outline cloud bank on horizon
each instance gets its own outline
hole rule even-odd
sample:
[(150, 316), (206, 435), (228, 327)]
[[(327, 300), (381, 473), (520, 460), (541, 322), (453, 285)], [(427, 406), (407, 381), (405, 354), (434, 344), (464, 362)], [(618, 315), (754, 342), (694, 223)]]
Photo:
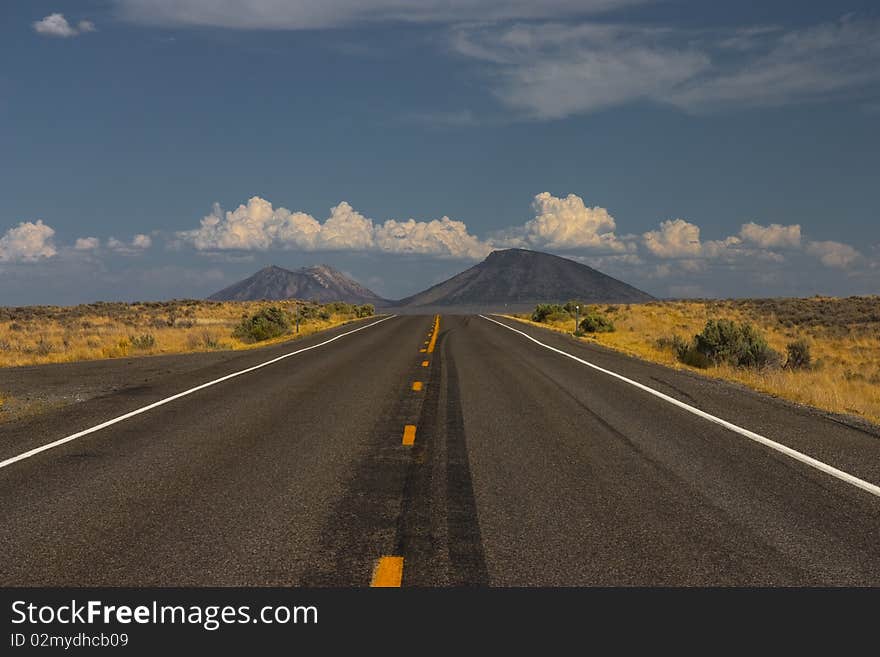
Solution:
[(425, 222), (412, 219), (401, 221), (390, 219), (382, 223), (376, 223), (353, 209), (349, 203), (343, 201), (331, 209), (329, 216), (323, 223), (303, 211), (292, 212), (282, 207), (275, 209), (269, 201), (256, 196), (233, 211), (224, 212), (216, 203), (211, 213), (202, 219), (198, 229), (177, 232), (178, 239), (200, 251), (290, 249), (308, 251), (378, 251), (388, 253), (408, 253), (467, 259), (479, 259), (488, 254), (487, 245), (469, 233), (465, 223), (445, 217)]
[[(54, 239), (56, 230), (38, 218), (36, 221), (24, 221), (6, 231), (0, 238), (0, 263), (34, 263), (60, 257), (70, 252), (86, 252), (97, 254), (102, 251), (101, 240), (96, 237), (79, 237), (69, 246), (57, 246)], [(104, 247), (107, 252), (124, 255), (133, 255), (141, 253), (150, 248), (153, 242), (151, 236), (144, 234), (135, 234), (129, 243), (110, 236), (104, 243)]]
[[(655, 229), (639, 234), (618, 234), (618, 223), (606, 207), (590, 206), (576, 194), (558, 197), (544, 191), (533, 198), (531, 219), (483, 238), (473, 235), (464, 222), (444, 217), (427, 221), (413, 219), (374, 221), (343, 201), (330, 209), (329, 216), (322, 221), (303, 211), (290, 211), (256, 195), (233, 210), (224, 211), (217, 203), (196, 227), (165, 236), (165, 249), (210, 254), (280, 251), (392, 254), (478, 262), (495, 249), (515, 247), (549, 251), (631, 276), (642, 271), (642, 279), (654, 280), (685, 276), (693, 280), (713, 267), (759, 270), (763, 266), (784, 267), (792, 257), (809, 258), (828, 269), (849, 272), (878, 269), (879, 264), (849, 244), (830, 240), (816, 241), (803, 236), (801, 225), (743, 223), (736, 234), (716, 239), (703, 239), (701, 226), (681, 218), (663, 220)], [(151, 235), (142, 232), (125, 241), (112, 237), (102, 240), (93, 236), (77, 238), (72, 245), (58, 246), (54, 241), (55, 230), (41, 220), (21, 222), (0, 237), (0, 263), (34, 263), (51, 259), (105, 255), (134, 256), (154, 247)]]
[(834, 241), (803, 241), (801, 225), (743, 223), (738, 234), (715, 240), (702, 240), (700, 226), (680, 218), (662, 221), (657, 229), (638, 235), (616, 235), (617, 222), (606, 208), (589, 206), (575, 193), (560, 198), (542, 191), (532, 201), (533, 218), (482, 239), (470, 233), (466, 223), (446, 217), (427, 221), (389, 219), (381, 223), (364, 216), (344, 201), (333, 207), (324, 223), (304, 212), (273, 207), (269, 201), (256, 196), (234, 210), (225, 212), (216, 204), (196, 229), (177, 232), (172, 245), (187, 244), (199, 251), (265, 251), (271, 249), (309, 251), (345, 251), (419, 255), (466, 260), (480, 260), (494, 249), (514, 247), (621, 259), (631, 265), (645, 264), (646, 259), (678, 262), (691, 272), (701, 268), (709, 261), (785, 261), (786, 253), (801, 252), (814, 256), (827, 268), (846, 269), (864, 260), (862, 254), (852, 246)]

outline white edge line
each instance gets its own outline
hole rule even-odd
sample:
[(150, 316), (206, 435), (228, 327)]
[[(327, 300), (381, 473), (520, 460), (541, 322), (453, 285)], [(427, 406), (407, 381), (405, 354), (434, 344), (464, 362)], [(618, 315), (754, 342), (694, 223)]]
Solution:
[(561, 350), (543, 343), (524, 332), (484, 315), (478, 316), (521, 335), (543, 347), (631, 385), (702, 418), (768, 447), (829, 475), (880, 497), (880, 486), (875, 485), (784, 445), (696, 408), (638, 382), (606, 369)]
[(0, 469), (4, 468), (38, 454), (98, 431), (198, 391), (244, 374), (249, 373), (290, 357), (328, 344), (346, 336), (376, 325), (397, 316), (392, 315), (341, 334), (320, 343), (288, 353), (246, 369), (234, 372), (214, 380), (207, 382), (132, 411), (92, 427), (14, 456), (0, 462)]

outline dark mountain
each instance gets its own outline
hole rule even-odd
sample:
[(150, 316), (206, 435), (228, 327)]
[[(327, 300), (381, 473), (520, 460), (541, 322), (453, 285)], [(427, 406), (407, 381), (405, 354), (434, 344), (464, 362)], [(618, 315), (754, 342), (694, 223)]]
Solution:
[(322, 302), (341, 301), (352, 303), (371, 303), (378, 306), (386, 302), (383, 299), (357, 282), (331, 267), (326, 265), (307, 267), (292, 271), (273, 265), (260, 270), (250, 277), (234, 284), (208, 297), (209, 300), (257, 300), (262, 299), (279, 300), (292, 298)]
[(500, 307), (522, 307), (544, 302), (562, 302), (576, 300), (592, 303), (638, 303), (654, 300), (652, 296), (590, 267), (565, 258), (539, 252), (519, 249), (493, 251), (484, 261), (453, 277), (420, 293), (398, 301), (394, 305), (407, 309), (438, 306), (457, 306), (461, 308)]

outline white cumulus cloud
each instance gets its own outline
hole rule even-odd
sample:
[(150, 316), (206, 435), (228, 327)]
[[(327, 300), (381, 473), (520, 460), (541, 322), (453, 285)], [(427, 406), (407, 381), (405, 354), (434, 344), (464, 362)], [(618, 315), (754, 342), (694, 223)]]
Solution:
[(136, 234), (130, 242), (125, 242), (114, 237), (110, 237), (106, 243), (107, 248), (118, 254), (128, 256), (137, 255), (148, 249), (152, 246), (152, 239), (149, 235), (143, 234)]
[(466, 224), (460, 221), (455, 221), (445, 216), (440, 219), (426, 222), (419, 222), (412, 219), (405, 221), (388, 220), (383, 224), (375, 227), (375, 240), (377, 248), (382, 251), (399, 253), (440, 254), (463, 259), (482, 259), (492, 250), (490, 246), (469, 233)]
[(801, 247), (801, 225), (788, 225), (772, 224), (765, 226), (750, 222), (742, 225), (740, 233), (741, 238), (762, 248), (785, 248), (796, 249)]
[(503, 232), (498, 241), (498, 245), (519, 246), (553, 249), (582, 249), (597, 252), (626, 252), (636, 247), (622, 240), (615, 234), (616, 222), (610, 213), (603, 207), (588, 207), (582, 198), (574, 194), (563, 197), (557, 197), (547, 192), (542, 192), (534, 197), (532, 204), (534, 217), (522, 226)]
[(224, 213), (218, 204), (214, 204), (212, 212), (203, 218), (199, 229), (178, 233), (183, 240), (191, 240), (198, 250), (220, 249), (267, 250), (272, 243), (282, 219), (276, 216), (270, 203), (258, 197), (254, 197), (249, 200), (247, 205), (240, 205), (236, 210)]
[(857, 262), (862, 258), (861, 253), (851, 246), (846, 244), (834, 241), (812, 241), (807, 244), (806, 252), (819, 258), (820, 262), (827, 267), (839, 269), (846, 269)]
[(193, 244), (197, 250), (267, 250), (271, 248), (301, 249), (307, 251), (324, 249), (329, 250), (369, 249), (373, 247), (372, 221), (354, 210), (346, 201), (332, 208), (330, 216), (323, 224), (310, 215), (302, 212), (292, 212), (282, 207), (275, 209), (268, 200), (255, 196), (234, 210), (225, 212), (216, 203), (209, 215), (203, 218), (198, 229), (178, 233), (178, 237)]
[(705, 268), (705, 260), (714, 259), (728, 261), (750, 257), (771, 261), (780, 261), (782, 257), (769, 250), (770, 244), (760, 245), (750, 248), (746, 247), (741, 236), (729, 236), (723, 239), (702, 241), (700, 226), (679, 218), (678, 219), (662, 221), (658, 229), (644, 233), (642, 237), (642, 246), (657, 258), (679, 260), (679, 266), (687, 271), (696, 271)]
[(292, 212), (284, 208), (274, 208), (269, 201), (256, 196), (234, 210), (225, 213), (216, 203), (211, 213), (202, 219), (199, 228), (177, 233), (178, 238), (201, 251), (240, 250), (297, 249), (307, 251), (331, 250), (344, 251), (377, 251), (399, 253), (415, 253), (464, 258), (478, 258), (487, 254), (490, 249), (467, 231), (466, 224), (446, 218), (425, 222), (412, 219), (406, 221), (388, 220), (382, 224), (376, 224), (344, 201), (332, 208), (329, 216), (323, 223), (305, 212)]
[(0, 239), (0, 262), (29, 262), (55, 256), (57, 252), (52, 240), (55, 230), (38, 219), (36, 222), (22, 222), (7, 231)]
[(355, 211), (349, 203), (343, 201), (331, 209), (331, 214), (322, 226), (319, 234), (318, 248), (330, 250), (363, 250), (372, 248), (374, 245), (372, 220)]
[(93, 22), (86, 20), (79, 21), (75, 26), (70, 24), (63, 14), (59, 13), (53, 13), (40, 20), (33, 23), (34, 30), (39, 34), (46, 36), (65, 38), (74, 37), (85, 33), (94, 32), (96, 28)]
[(661, 222), (659, 229), (643, 233), (643, 243), (649, 252), (660, 258), (674, 258), (697, 257), (702, 256), (702, 245), (700, 237), (700, 227), (694, 224), (679, 218)]
[(152, 240), (150, 236), (145, 234), (136, 234), (132, 240), (131, 245), (134, 248), (142, 249), (146, 249), (150, 248), (152, 244)]
[(82, 251), (95, 250), (99, 248), (100, 242), (98, 238), (94, 237), (85, 237), (83, 238), (79, 238), (75, 241), (74, 248), (75, 250)]

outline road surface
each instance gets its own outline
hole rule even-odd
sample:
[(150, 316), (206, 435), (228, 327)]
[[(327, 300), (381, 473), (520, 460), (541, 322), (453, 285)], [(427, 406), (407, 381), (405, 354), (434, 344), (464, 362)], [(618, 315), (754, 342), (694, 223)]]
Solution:
[[(880, 585), (880, 498), (869, 487), (880, 483), (880, 437), (873, 432), (724, 383), (627, 358), (556, 333), (495, 317), (442, 315), (437, 330), (434, 317), (406, 316), (367, 320), (287, 344), (232, 355), (0, 427), (0, 585), (181, 585), (366, 586), (374, 582), (407, 586), (732, 585)], [(763, 444), (687, 409), (691, 408), (758, 434), (773, 444)], [(784, 452), (785, 447), (868, 485), (862, 487)]]

